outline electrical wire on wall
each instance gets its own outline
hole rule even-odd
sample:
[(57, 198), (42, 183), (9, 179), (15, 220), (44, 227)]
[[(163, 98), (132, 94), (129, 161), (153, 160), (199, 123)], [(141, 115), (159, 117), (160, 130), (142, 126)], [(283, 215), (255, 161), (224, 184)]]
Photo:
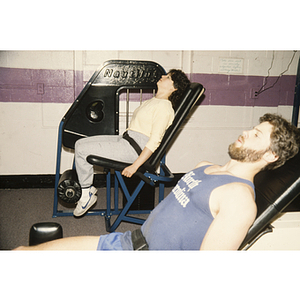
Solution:
[(287, 66), (286, 70), (285, 70), (281, 73), (279, 75), (275, 81), (272, 85), (266, 88), (264, 88), (267, 84), (270, 73), (271, 68), (272, 70), (274, 59), (274, 55), (275, 51), (273, 51), (273, 54), (270, 68), (268, 70), (268, 74), (266, 78), (265, 77), (265, 82), (258, 91), (257, 94), (258, 95), (274, 87), (275, 85), (283, 74), (284, 74), (288, 71), (291, 64), (294, 58), (297, 51), (297, 50), (292, 51), (294, 52), (288, 65)]

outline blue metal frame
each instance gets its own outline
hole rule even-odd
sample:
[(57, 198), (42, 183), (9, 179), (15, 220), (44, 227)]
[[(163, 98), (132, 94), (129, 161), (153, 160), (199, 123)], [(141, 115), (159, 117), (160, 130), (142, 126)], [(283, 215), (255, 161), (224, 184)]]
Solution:
[[(115, 170), (114, 179), (115, 179), (114, 184), (114, 210), (111, 210), (111, 181), (110, 179), (112, 174), (108, 171), (107, 178), (107, 207), (105, 215), (106, 227), (107, 232), (113, 232), (119, 225), (123, 221), (125, 221), (136, 224), (143, 224), (145, 220), (140, 218), (127, 216), (133, 214), (149, 214), (152, 210), (129, 210), (131, 205), (138, 195), (143, 187), (145, 183), (142, 179), (131, 195), (130, 194), (122, 176), (120, 171)], [(164, 199), (164, 188), (166, 182), (169, 182), (174, 178), (166, 176), (162, 166), (165, 165), (165, 154), (160, 163), (160, 175), (152, 174), (145, 171), (144, 175), (151, 180), (151, 184), (153, 187), (158, 180), (159, 184), (159, 203)], [(121, 211), (118, 209), (119, 189), (119, 184), (123, 192), (127, 202)], [(118, 215), (117, 218), (111, 226), (110, 220), (112, 215)]]
[[(114, 209), (111, 208), (111, 172), (109, 171), (106, 176), (106, 209), (99, 209), (89, 210), (85, 215), (98, 215), (105, 216), (106, 222), (106, 227), (107, 231), (112, 232), (118, 227), (121, 221), (126, 221), (142, 225), (145, 220), (127, 216), (127, 214), (149, 214), (151, 210), (129, 210), (129, 209), (134, 200), (141, 190), (145, 183), (142, 180), (131, 195), (130, 194), (119, 171), (115, 171), (114, 178)], [(59, 183), (61, 162), (62, 142), (62, 130), (64, 122), (63, 119), (60, 123), (58, 133), (57, 156), (55, 180), (54, 200), (53, 209), (53, 218), (61, 216), (73, 216), (73, 212), (65, 211), (58, 211), (58, 195), (57, 188)], [(164, 189), (165, 185), (164, 183), (173, 180), (169, 177), (165, 177), (165, 173), (162, 167), (165, 163), (165, 154), (160, 163), (160, 175), (151, 174), (146, 172), (144, 175), (152, 181), (153, 187), (157, 180), (159, 183), (159, 203), (164, 199)], [(127, 202), (127, 203), (123, 209), (118, 209), (119, 188), (119, 184), (123, 191)], [(119, 215), (111, 227), (110, 223), (110, 219), (112, 215)], [(72, 168), (75, 168), (74, 163)]]
[(64, 122), (62, 121), (61, 121), (59, 126), (58, 135), (57, 153), (56, 164), (55, 184), (54, 195), (53, 215), (53, 217), (57, 217), (58, 215), (57, 207), (58, 205), (58, 194), (57, 190), (60, 174), (61, 159), (62, 141), (62, 130)]

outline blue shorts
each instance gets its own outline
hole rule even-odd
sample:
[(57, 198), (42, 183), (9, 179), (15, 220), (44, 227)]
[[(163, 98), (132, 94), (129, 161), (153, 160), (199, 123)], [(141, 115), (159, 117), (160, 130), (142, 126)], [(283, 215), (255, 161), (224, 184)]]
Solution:
[(114, 232), (109, 234), (100, 236), (98, 244), (97, 250), (123, 250), (121, 243), (120, 238), (123, 234), (123, 233), (118, 232)]

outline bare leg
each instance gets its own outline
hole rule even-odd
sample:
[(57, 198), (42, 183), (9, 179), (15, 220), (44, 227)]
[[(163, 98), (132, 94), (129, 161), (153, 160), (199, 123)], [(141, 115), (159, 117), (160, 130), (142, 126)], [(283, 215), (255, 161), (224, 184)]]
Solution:
[(44, 243), (34, 246), (30, 246), (28, 247), (22, 246), (15, 249), (16, 250), (96, 250), (98, 245), (99, 240), (99, 236), (81, 236), (77, 237), (70, 237), (59, 239)]

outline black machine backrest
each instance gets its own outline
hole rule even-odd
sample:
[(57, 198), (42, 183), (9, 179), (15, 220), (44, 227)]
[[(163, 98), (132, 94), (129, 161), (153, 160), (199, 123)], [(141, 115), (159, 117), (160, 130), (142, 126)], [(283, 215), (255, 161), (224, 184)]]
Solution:
[(290, 202), (294, 197), (294, 192), (296, 197), (300, 192), (300, 190), (298, 191), (293, 188), (297, 182), (300, 177), (300, 152), (295, 157), (286, 162), (283, 166), (277, 169), (270, 171), (263, 171), (256, 175), (254, 182), (255, 186), (256, 194), (256, 200), (258, 209), (257, 218), (261, 215), (270, 204), (274, 205), (278, 211), (282, 211)]
[(262, 171), (255, 176), (254, 181), (256, 196), (256, 202), (258, 211), (256, 220), (255, 221), (249, 230), (247, 235), (240, 248), (243, 248), (246, 244), (250, 242), (272, 222), (277, 218), (279, 213), (284, 211), (284, 210), (300, 193), (300, 151), (296, 156), (286, 162), (284, 165), (277, 169), (269, 171)]
[(146, 90), (150, 91), (157, 88), (156, 84), (162, 75), (166, 74), (165, 70), (157, 63), (149, 61), (143, 61), (111, 60), (104, 63), (103, 67), (95, 72), (65, 115), (62, 120), (63, 124), (63, 129), (62, 142), (65, 147), (73, 149), (76, 141), (83, 137), (97, 135), (119, 135), (119, 94), (122, 89), (129, 89)]
[[(175, 108), (175, 114), (173, 122), (170, 126), (166, 131), (160, 145), (151, 156), (145, 165), (145, 168), (150, 171), (153, 171), (165, 153), (170, 143), (173, 139), (178, 130), (191, 110), (191, 109), (196, 103), (204, 92), (205, 89), (203, 87), (200, 83), (191, 83), (187, 89), (182, 97), (182, 99), (177, 108)], [(200, 99), (203, 100), (204, 96)]]

